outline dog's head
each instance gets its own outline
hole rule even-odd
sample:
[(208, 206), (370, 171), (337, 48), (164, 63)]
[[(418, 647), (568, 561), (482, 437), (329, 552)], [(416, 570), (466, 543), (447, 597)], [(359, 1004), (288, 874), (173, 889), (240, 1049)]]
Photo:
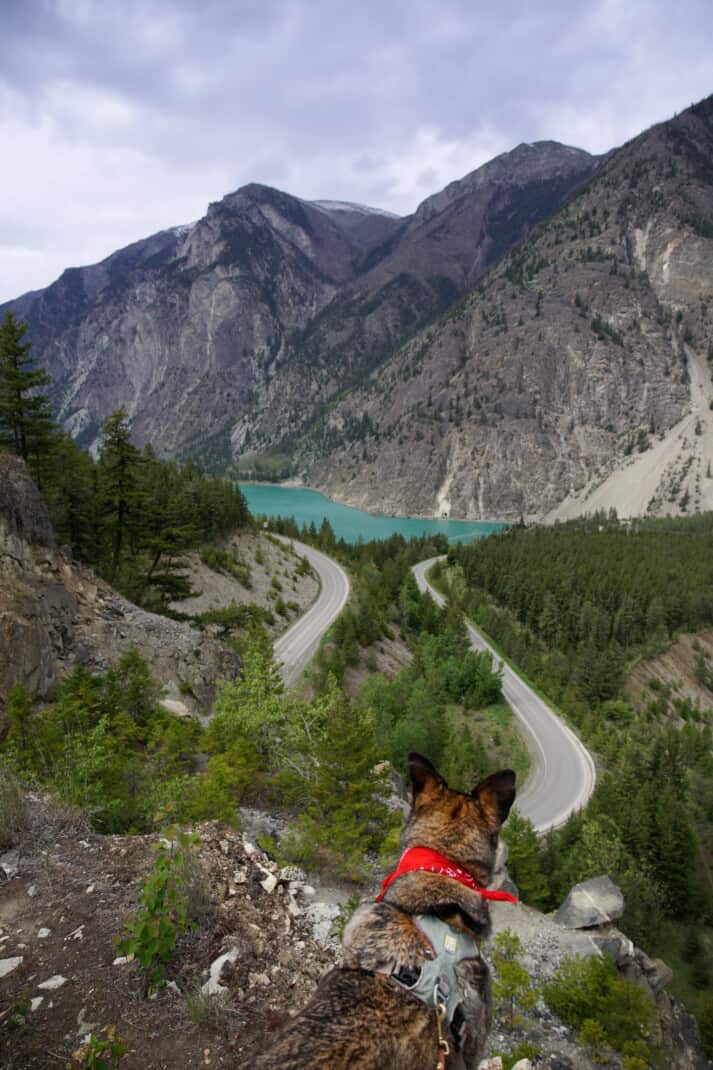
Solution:
[(410, 752), (408, 759), (413, 792), (413, 805), (404, 832), (404, 848), (422, 846), (432, 848), (462, 866), (484, 887), (491, 882), (499, 831), (507, 817), (515, 797), (515, 773), (509, 769), (492, 774), (467, 793), (451, 790), (445, 780), (429, 760), (416, 752)]

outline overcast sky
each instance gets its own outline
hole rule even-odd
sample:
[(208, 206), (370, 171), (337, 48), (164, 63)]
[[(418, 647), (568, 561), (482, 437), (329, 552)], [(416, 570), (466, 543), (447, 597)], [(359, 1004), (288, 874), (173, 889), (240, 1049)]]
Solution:
[(0, 0), (2, 59), (0, 66), (0, 300), (49, 284), (65, 267), (95, 262), (116, 249), (162, 228), (200, 218), (209, 202), (250, 181), (264, 182), (303, 197), (353, 200), (408, 214), (429, 194), (524, 140), (554, 139), (600, 153), (713, 92), (713, 2), (705, 0), (477, 0)]

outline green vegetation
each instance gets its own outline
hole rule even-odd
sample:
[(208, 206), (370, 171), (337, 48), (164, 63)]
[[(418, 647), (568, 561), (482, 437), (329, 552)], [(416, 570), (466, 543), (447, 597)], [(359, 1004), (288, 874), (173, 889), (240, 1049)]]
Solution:
[(532, 1010), (536, 1005), (539, 993), (532, 983), (529, 973), (522, 963), (521, 959), (524, 949), (519, 937), (508, 928), (497, 934), (493, 945), (492, 960), (496, 973), (493, 988), (494, 999), (507, 1028), (511, 1030), (524, 1023), (523, 1014)]
[(594, 955), (588, 958), (571, 958), (564, 960), (553, 980), (544, 986), (544, 997), (549, 1007), (564, 1021), (578, 1029), (578, 1040), (590, 1048), (595, 1056), (603, 1057), (607, 1047), (623, 1055), (625, 1070), (643, 1070), (657, 1061), (656, 1025), (657, 1019), (655, 1006), (650, 997), (638, 983), (621, 978), (612, 959), (606, 955)]
[(0, 852), (12, 847), (19, 835), (26, 825), (26, 808), (22, 791), (15, 772), (11, 765), (3, 760), (0, 755)]
[(201, 729), (197, 721), (177, 719), (158, 704), (161, 689), (136, 649), (129, 650), (105, 674), (93, 674), (83, 667), (76, 667), (59, 687), (56, 699), (46, 711), (34, 716), (29, 698), (22, 686), (15, 686), (8, 703), (9, 727), (2, 749), (23, 779), (51, 788), (65, 804), (82, 807), (96, 829), (106, 832), (144, 832), (163, 826), (180, 800), (187, 807), (186, 783), (196, 754)]
[[(22, 340), (28, 328), (7, 311), (0, 327), (0, 446), (24, 458), (46, 499), (57, 543), (68, 546), (79, 560), (89, 565), (135, 602), (159, 610), (172, 599), (189, 594), (188, 582), (179, 574), (184, 551), (224, 535), (250, 520), (246, 504), (237, 487), (225, 480), (207, 476), (193, 463), (161, 462), (149, 444), (141, 451), (132, 443), (127, 413), (120, 407), (104, 422), (98, 460), (94, 459), (54, 424), (48, 399), (41, 389), (50, 383), (46, 372), (31, 365), (30, 344)], [(247, 587), (250, 569), (233, 560), (234, 573)]]
[[(623, 890), (627, 907), (621, 926), (639, 945), (680, 965), (673, 988), (696, 1008), (711, 982), (703, 963), (710, 956), (713, 916), (713, 888), (709, 874), (713, 847), (713, 691), (710, 705), (696, 706), (671, 687), (652, 681), (649, 695), (634, 705), (623, 690), (628, 669), (636, 660), (664, 649), (679, 630), (692, 631), (713, 625), (713, 514), (682, 520), (646, 520), (623, 525), (610, 515), (548, 528), (515, 528), (470, 547), (451, 548), (440, 578), (461, 606), (507, 655), (572, 720), (599, 759), (597, 788), (585, 813), (573, 816), (564, 828), (539, 841), (528, 822), (513, 814), (503, 833), (510, 846), (509, 868), (525, 900), (542, 909), (556, 908), (573, 883), (606, 872)], [(710, 669), (700, 649), (695, 666), (699, 681), (707, 688)], [(691, 926), (698, 932), (700, 946), (692, 946)]]
[(31, 344), (23, 341), (28, 328), (28, 324), (19, 322), (8, 309), (0, 326), (0, 447), (8, 448), (23, 458), (31, 467), (36, 480), (41, 483), (53, 428), (50, 408), (46, 398), (39, 390), (48, 384), (49, 379), (45, 371), (33, 368), (29, 354)]
[(136, 917), (127, 924), (127, 935), (116, 940), (116, 948), (123, 955), (135, 957), (145, 972), (144, 995), (148, 994), (163, 982), (165, 965), (171, 958), (179, 936), (192, 923), (189, 908), (191, 901), (191, 883), (195, 880), (196, 868), (190, 853), (200, 842), (198, 835), (171, 829), (166, 834), (174, 838), (169, 841), (163, 840), (158, 846), (154, 868), (145, 883), (141, 899), (141, 908)]
[(128, 1047), (117, 1035), (115, 1026), (110, 1026), (101, 1032), (105, 1035), (90, 1034), (77, 1051), (73, 1054), (70, 1067), (78, 1067), (84, 1070), (109, 1070), (118, 1066), (122, 1058), (128, 1051)]

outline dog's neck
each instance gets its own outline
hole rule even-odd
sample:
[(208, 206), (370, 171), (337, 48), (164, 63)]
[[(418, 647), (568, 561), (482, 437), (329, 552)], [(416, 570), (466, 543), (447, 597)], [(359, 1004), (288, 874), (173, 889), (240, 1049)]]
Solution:
[(476, 891), (444, 875), (430, 872), (416, 871), (405, 873), (392, 883), (384, 893), (383, 901), (411, 915), (430, 914), (440, 917), (453, 926), (480, 937), (486, 936), (490, 929), (490, 916), (487, 901)]

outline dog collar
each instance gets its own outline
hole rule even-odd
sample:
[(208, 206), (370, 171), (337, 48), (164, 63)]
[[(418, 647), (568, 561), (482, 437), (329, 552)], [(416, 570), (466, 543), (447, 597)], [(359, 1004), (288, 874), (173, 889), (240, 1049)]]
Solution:
[(474, 891), (485, 899), (518, 903), (517, 899), (507, 892), (496, 890), (485, 889), (463, 868), (435, 850), (425, 847), (411, 847), (404, 852), (399, 862), (397, 869), (384, 879), (381, 892), (376, 898), (377, 903), (381, 901), (392, 882), (407, 872), (422, 871), (443, 875), (455, 880)]

